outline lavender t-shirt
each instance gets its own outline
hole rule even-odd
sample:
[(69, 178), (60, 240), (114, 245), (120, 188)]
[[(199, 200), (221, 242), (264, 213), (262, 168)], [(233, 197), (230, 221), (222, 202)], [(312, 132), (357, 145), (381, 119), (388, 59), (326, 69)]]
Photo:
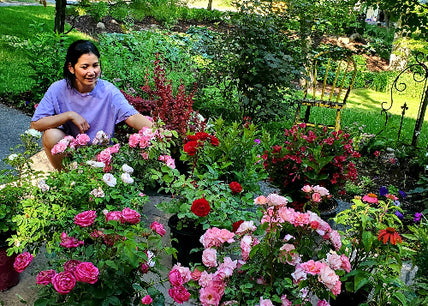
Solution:
[[(131, 106), (120, 91), (111, 83), (104, 80), (98, 79), (95, 87), (91, 92), (82, 94), (75, 89), (68, 87), (65, 78), (52, 84), (47, 91), (38, 106), (31, 120), (36, 121), (44, 117), (60, 114), (69, 111), (73, 111), (84, 117), (90, 125), (89, 130), (85, 133), (93, 140), (97, 132), (102, 130), (111, 137), (113, 137), (115, 125), (125, 120), (130, 116), (138, 113), (133, 106)], [(74, 136), (80, 133), (78, 128), (70, 120), (62, 126), (66, 134)]]

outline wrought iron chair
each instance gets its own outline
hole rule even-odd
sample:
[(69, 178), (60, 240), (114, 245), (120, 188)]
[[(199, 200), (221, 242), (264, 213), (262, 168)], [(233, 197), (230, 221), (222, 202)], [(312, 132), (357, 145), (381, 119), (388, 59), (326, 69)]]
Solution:
[[(345, 106), (354, 82), (357, 71), (356, 64), (351, 53), (346, 50), (338, 51), (326, 51), (319, 53), (312, 59), (308, 68), (304, 88), (304, 94), (303, 99), (298, 102), (295, 119), (295, 123), (305, 122), (308, 126), (326, 126), (337, 131), (341, 129), (341, 111)], [(334, 125), (325, 123), (310, 122), (311, 109), (314, 107), (319, 107), (332, 109), (336, 109), (335, 121)], [(301, 114), (302, 106), (306, 106), (306, 108), (303, 120), (301, 120)]]

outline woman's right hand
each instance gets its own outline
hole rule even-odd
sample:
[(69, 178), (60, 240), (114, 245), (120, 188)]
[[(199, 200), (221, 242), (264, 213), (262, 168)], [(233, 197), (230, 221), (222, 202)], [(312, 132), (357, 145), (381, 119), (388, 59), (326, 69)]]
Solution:
[(78, 128), (79, 129), (81, 134), (85, 133), (90, 127), (89, 123), (88, 123), (84, 117), (77, 113), (73, 111), (70, 111), (69, 114), (69, 120), (73, 122)]

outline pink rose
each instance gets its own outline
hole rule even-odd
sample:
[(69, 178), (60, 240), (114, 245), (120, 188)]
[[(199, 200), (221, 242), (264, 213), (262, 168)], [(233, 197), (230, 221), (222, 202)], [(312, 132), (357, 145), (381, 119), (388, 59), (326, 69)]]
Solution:
[(67, 148), (68, 144), (67, 144), (63, 142), (60, 142), (55, 145), (54, 146), (51, 150), (51, 152), (53, 155), (63, 153)]
[(269, 299), (263, 299), (261, 296), (260, 301), (260, 302), (259, 306), (273, 306), (273, 304), (271, 300)]
[(174, 269), (169, 272), (169, 280), (172, 286), (179, 286), (183, 284), (183, 280), (181, 275), (179, 271), (180, 270)]
[(323, 299), (324, 300), (319, 300), (317, 304), (317, 306), (329, 306), (330, 305), (327, 301)]
[(203, 264), (207, 267), (216, 267), (217, 265), (217, 253), (216, 249), (213, 248), (209, 248), (204, 250), (202, 256), (202, 260)]
[(107, 150), (109, 150), (110, 154), (113, 154), (119, 152), (120, 148), (120, 144), (116, 144), (106, 149)]
[(97, 160), (98, 162), (102, 162), (107, 165), (110, 164), (112, 156), (111, 157), (111, 153), (107, 148), (100, 152), (97, 156)]
[(32, 261), (33, 259), (33, 255), (28, 252), (25, 252), (20, 254), (15, 258), (14, 265), (13, 265), (15, 270), (20, 273), (24, 271)]
[(317, 202), (315, 203), (319, 203), (321, 200), (321, 195), (318, 193), (316, 192), (312, 194), (312, 201)]
[(321, 281), (326, 287), (330, 289), (330, 290), (334, 288), (336, 284), (339, 280), (339, 276), (328, 266), (326, 265), (320, 269), (319, 274), (319, 281)]
[(136, 148), (140, 141), (140, 135), (138, 134), (133, 134), (129, 136), (129, 146), (132, 148)]
[(173, 288), (169, 289), (168, 293), (174, 300), (176, 302), (180, 304), (181, 304), (189, 300), (190, 296), (190, 294), (186, 289), (184, 286), (174, 286)]
[(85, 211), (80, 213), (76, 215), (74, 219), (74, 223), (82, 227), (87, 227), (91, 226), (94, 222), (96, 217), (96, 211), (92, 210), (88, 210), (90, 211)]
[(113, 221), (117, 221), (121, 222), (123, 221), (122, 212), (120, 211), (110, 211), (112, 212), (108, 212), (105, 216), (106, 218), (106, 222)]
[(145, 305), (147, 305), (151, 304), (153, 300), (152, 299), (150, 296), (151, 295), (147, 295), (145, 296), (141, 299), (141, 303)]
[(342, 254), (340, 257), (340, 258), (342, 262), (341, 268), (347, 272), (349, 273), (351, 270), (351, 265), (349, 259), (346, 255)]
[(302, 281), (307, 279), (307, 274), (303, 268), (299, 263), (296, 267), (295, 271), (291, 274), (293, 278), (293, 282), (294, 284), (298, 284)]
[(209, 287), (205, 287), (201, 288), (199, 293), (200, 297), (200, 302), (204, 305), (219, 305), (223, 293), (213, 286), (207, 286)]
[(54, 288), (58, 293), (63, 294), (67, 294), (74, 288), (76, 284), (76, 280), (74, 276), (71, 272), (65, 271), (57, 274), (53, 277), (51, 282)]
[(99, 272), (98, 268), (94, 266), (91, 262), (83, 262), (76, 266), (74, 273), (76, 280), (82, 282), (92, 284), (96, 283), (98, 279)]
[(140, 214), (134, 210), (129, 208), (124, 208), (122, 211), (122, 217), (125, 223), (136, 224), (140, 222)]
[(76, 143), (81, 146), (83, 146), (89, 143), (90, 141), (90, 137), (86, 134), (78, 134), (76, 137)]
[(68, 260), (68, 261), (64, 263), (64, 271), (66, 271), (74, 273), (75, 270), (77, 265), (78, 265), (82, 262), (78, 260)]
[(267, 200), (265, 196), (259, 196), (254, 200), (254, 204), (259, 205), (263, 205), (267, 204)]
[(306, 193), (310, 193), (312, 191), (312, 187), (309, 185), (305, 185), (301, 190)]
[(163, 225), (155, 221), (151, 224), (150, 228), (162, 237), (166, 234), (166, 230), (164, 229)]
[(305, 262), (299, 265), (306, 271), (304, 272), (314, 275), (318, 274), (323, 267), (328, 266), (318, 261), (310, 260), (306, 262)]
[(36, 277), (36, 283), (40, 285), (47, 285), (51, 283), (52, 279), (56, 274), (55, 270), (51, 270), (53, 269), (50, 270), (40, 271)]

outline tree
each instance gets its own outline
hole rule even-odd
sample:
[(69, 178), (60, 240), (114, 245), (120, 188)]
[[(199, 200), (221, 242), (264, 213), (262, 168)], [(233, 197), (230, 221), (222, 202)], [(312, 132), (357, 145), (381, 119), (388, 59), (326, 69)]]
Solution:
[(65, 22), (66, 10), (67, 0), (56, 0), (55, 22), (54, 27), (54, 31), (58, 33), (64, 33), (65, 27)]

